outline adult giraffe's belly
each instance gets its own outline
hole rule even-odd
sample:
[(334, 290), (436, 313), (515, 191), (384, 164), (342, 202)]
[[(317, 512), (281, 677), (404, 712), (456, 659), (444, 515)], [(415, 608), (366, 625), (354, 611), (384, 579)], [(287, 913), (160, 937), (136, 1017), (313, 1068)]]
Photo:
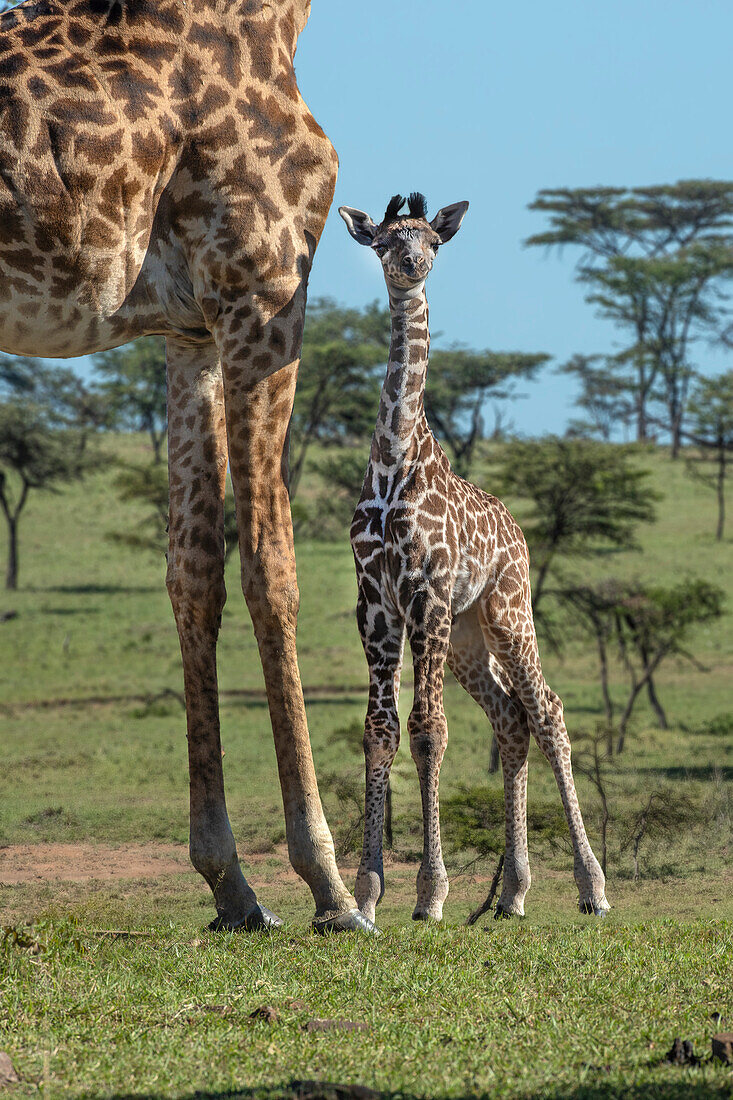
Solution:
[[(79, 355), (124, 341), (145, 330), (145, 309), (155, 310), (140, 276), (146, 260), (157, 203), (166, 182), (170, 151), (152, 131), (127, 132), (107, 98), (102, 96), (85, 104), (85, 111), (94, 113), (93, 123), (81, 127), (75, 117), (64, 118), (58, 106), (55, 117), (42, 107), (30, 108), (25, 98), (5, 89), (0, 104), (0, 348), (11, 353), (62, 357)], [(148, 155), (144, 171), (139, 164), (143, 150)], [(127, 332), (127, 316), (138, 328)]]

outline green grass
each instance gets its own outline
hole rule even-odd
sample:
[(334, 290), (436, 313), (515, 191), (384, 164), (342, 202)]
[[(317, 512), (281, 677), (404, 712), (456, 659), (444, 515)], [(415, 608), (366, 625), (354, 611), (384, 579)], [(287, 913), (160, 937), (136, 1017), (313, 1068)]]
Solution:
[[(492, 924), (485, 930), (450, 928), (403, 928), (387, 931), (380, 940), (332, 937), (324, 941), (292, 929), (264, 937), (194, 935), (187, 929), (153, 926), (146, 937), (115, 939), (91, 936), (83, 922), (43, 922), (34, 929), (39, 954), (6, 945), (3, 955), (6, 1045), (27, 1077), (21, 1092), (31, 1094), (37, 1081), (52, 1095), (235, 1095), (272, 1097), (290, 1094), (282, 1085), (293, 1078), (361, 1082), (392, 1096), (497, 1097), (730, 1096), (730, 1070), (708, 1063), (694, 1070), (664, 1065), (663, 1056), (675, 1034), (690, 1038), (701, 1054), (709, 1049), (710, 1012), (730, 1010), (731, 925), (709, 921), (590, 926), (537, 927), (525, 924)], [(312, 1019), (346, 1020), (366, 1025), (365, 1030), (314, 1032), (305, 1028)], [(259, 1006), (271, 1005), (279, 1015), (273, 1024), (250, 1017)]]
[[(731, 735), (715, 718), (732, 711), (733, 636), (730, 615), (698, 632), (690, 646), (705, 667), (664, 665), (657, 685), (673, 727), (659, 732), (645, 703), (634, 720), (626, 751), (609, 770), (609, 897), (615, 909), (603, 924), (578, 916), (569, 845), (530, 838), (533, 879), (525, 921), (466, 930), (461, 922), (485, 894), (492, 867), (446, 846), (451, 886), (444, 928), (424, 929), (409, 922), (420, 843), (419, 791), (407, 745), (401, 746), (395, 788), (395, 856), (387, 867), (387, 894), (379, 913), (381, 939), (317, 939), (304, 930), (312, 912), (310, 894), (285, 863), (281, 801), (256, 646), (232, 559), (220, 647), (224, 760), (230, 814), (247, 872), (263, 899), (290, 922), (285, 931), (268, 937), (215, 937), (199, 932), (213, 913), (208, 889), (192, 871), (139, 880), (0, 884), (0, 918), (5, 925), (33, 924), (37, 953), (6, 940), (0, 952), (0, 1040), (24, 1078), (16, 1093), (77, 1096), (192, 1095), (292, 1096), (286, 1082), (299, 1078), (362, 1083), (389, 1095), (452, 1097), (700, 1097), (733, 1095), (731, 1070), (707, 1063), (695, 1070), (659, 1064), (675, 1035), (692, 1039), (699, 1054), (708, 1053), (715, 1010), (732, 1025)], [(135, 509), (118, 503), (105, 470), (58, 495), (32, 495), (21, 528), (21, 589), (0, 598), (0, 611), (16, 610), (17, 617), (0, 625), (0, 695), (4, 733), (0, 745), (0, 844), (187, 842), (186, 750), (177, 637), (164, 585), (164, 562), (105, 542), (103, 534), (135, 522)], [(346, 538), (339, 544), (297, 546), (301, 602), (299, 650), (318, 776), (361, 776), (359, 727), (364, 713), (366, 670), (354, 623), (355, 584)], [(732, 596), (731, 542), (714, 542), (714, 501), (661, 454), (643, 455), (662, 494), (657, 523), (641, 532), (644, 551), (579, 563), (585, 576), (609, 572), (670, 583), (689, 572), (716, 581)], [(445, 687), (450, 736), (441, 782), (446, 797), (468, 783), (501, 787), (500, 776), (486, 777), (490, 731), (484, 715), (449, 676)], [(572, 739), (602, 718), (593, 647), (575, 639), (561, 657), (544, 653), (546, 677), (563, 698)], [(697, 807), (694, 819), (641, 843), (639, 880), (622, 843), (636, 814), (654, 789), (682, 793)], [(530, 802), (558, 800), (551, 772), (534, 747), (530, 759)], [(596, 791), (579, 776), (580, 804), (597, 851), (600, 808)], [(312, 1016), (366, 1022), (367, 1031), (310, 1033), (301, 1026)], [(324, 783), (324, 802), (337, 838), (343, 838), (351, 813)], [(107, 443), (128, 458), (144, 458), (143, 441), (129, 437)], [(147, 936), (114, 940), (93, 934), (104, 927), (148, 932)], [(266, 1002), (280, 1013), (275, 1024), (250, 1020), (249, 1013)], [(491, 488), (488, 462), (474, 479)], [(408, 672), (400, 711), (410, 710)], [(354, 854), (342, 858), (353, 882)], [(621, 669), (615, 668), (616, 695), (621, 700)], [(348, 729), (351, 747), (332, 735)]]

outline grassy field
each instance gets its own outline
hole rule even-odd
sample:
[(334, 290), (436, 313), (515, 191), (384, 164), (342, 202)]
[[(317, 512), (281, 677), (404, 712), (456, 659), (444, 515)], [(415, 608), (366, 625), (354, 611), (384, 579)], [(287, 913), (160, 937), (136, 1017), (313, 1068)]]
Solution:
[[(625, 753), (606, 769), (609, 806), (608, 920), (591, 923), (577, 915), (569, 844), (530, 836), (533, 877), (525, 921), (463, 929), (466, 914), (484, 897), (493, 867), (446, 843), (451, 884), (444, 927), (425, 929), (409, 922), (421, 841), (418, 785), (406, 743), (400, 748), (395, 775), (395, 847), (388, 864), (381, 939), (316, 939), (306, 930), (312, 907), (308, 891), (287, 866), (273, 748), (254, 638), (231, 560), (220, 650), (223, 743), (230, 815), (249, 879), (288, 923), (284, 931), (265, 937), (215, 937), (200, 931), (213, 912), (207, 888), (186, 865), (187, 809), (186, 753), (177, 637), (164, 586), (164, 561), (116, 546), (103, 536), (136, 522), (136, 509), (116, 499), (110, 469), (57, 495), (32, 495), (21, 525), (21, 590), (0, 597), (0, 612), (18, 613), (0, 625), (0, 846), (0, 909), (7, 934), (0, 949), (0, 1042), (24, 1079), (15, 1092), (78, 1096), (122, 1095), (288, 1097), (325, 1094), (287, 1085), (293, 1078), (361, 1084), (389, 1097), (713, 1097), (733, 1095), (732, 1070), (709, 1062), (692, 1069), (662, 1062), (675, 1034), (693, 1040), (698, 1053), (707, 1055), (716, 1012), (733, 1027), (733, 892), (731, 828), (733, 634), (730, 615), (701, 629), (690, 644), (705, 670), (684, 663), (664, 665), (657, 684), (673, 728), (658, 731), (644, 702), (635, 718)], [(299, 649), (315, 758), (331, 826), (342, 848), (358, 810), (336, 793), (346, 780), (358, 791), (366, 670), (354, 623), (355, 585), (346, 539), (334, 545), (304, 542), (297, 547), (302, 602)], [(670, 582), (689, 574), (704, 576), (733, 592), (731, 541), (714, 542), (714, 500), (659, 452), (643, 456), (662, 495), (657, 523), (641, 532), (643, 551), (579, 564), (585, 576), (609, 572)], [(445, 799), (470, 783), (501, 789), (500, 776), (486, 777), (490, 732), (482, 713), (450, 677), (445, 686), (450, 739), (441, 781)], [(576, 755), (602, 715), (592, 646), (575, 638), (561, 656), (545, 653), (546, 677), (563, 698)], [(625, 840), (651, 791), (683, 795), (694, 810), (640, 845), (638, 879)], [(530, 806), (554, 806), (558, 800), (550, 770), (534, 747), (530, 759)], [(591, 839), (598, 851), (600, 799), (586, 779), (577, 780)], [(6, 868), (56, 859), (59, 866), (38, 876), (3, 874)], [(144, 441), (130, 438), (108, 443), (127, 458), (144, 458)], [(166, 852), (157, 872), (141, 873), (133, 856)], [(318, 1028), (318, 1019), (358, 1023), (359, 1029)], [(344, 850), (340, 860), (351, 883), (356, 855)], [(488, 458), (473, 479), (491, 488)], [(265, 1004), (276, 1010), (271, 1021), (249, 1015)], [(621, 669), (613, 669), (618, 700), (623, 695)], [(126, 937), (104, 935), (111, 928), (137, 933)], [(507, 501), (522, 519), (522, 501)]]

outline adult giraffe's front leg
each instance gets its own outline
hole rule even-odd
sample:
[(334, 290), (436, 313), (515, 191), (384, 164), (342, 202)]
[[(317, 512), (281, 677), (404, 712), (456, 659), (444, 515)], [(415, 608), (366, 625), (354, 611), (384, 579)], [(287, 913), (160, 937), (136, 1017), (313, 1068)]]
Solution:
[(251, 357), (265, 356), (271, 373), (255, 382), (246, 382), (241, 366), (224, 358), (224, 377), (231, 472), (236, 501), (243, 588), (257, 638), (265, 680), (283, 798), (289, 856), (293, 866), (310, 887), (317, 907), (313, 926), (320, 931), (372, 928), (359, 912), (337, 869), (332, 838), (322, 809), (312, 757), (296, 649), (296, 626), (299, 600), (287, 479), (288, 436), (298, 365), (283, 349), (291, 346), (290, 335), (270, 338), (275, 329), (264, 328), (263, 351), (253, 347)]
[(218, 354), (213, 342), (190, 344), (169, 338), (166, 344), (168, 382), (169, 540), (167, 583), (179, 634), (183, 665), (187, 720), (190, 785), (190, 856), (193, 864), (213, 890), (218, 915), (211, 927), (252, 929), (282, 923), (259, 903), (241, 871), (226, 808), (221, 753), (216, 662), (216, 643), (225, 599), (223, 502), (227, 461), (223, 393)]

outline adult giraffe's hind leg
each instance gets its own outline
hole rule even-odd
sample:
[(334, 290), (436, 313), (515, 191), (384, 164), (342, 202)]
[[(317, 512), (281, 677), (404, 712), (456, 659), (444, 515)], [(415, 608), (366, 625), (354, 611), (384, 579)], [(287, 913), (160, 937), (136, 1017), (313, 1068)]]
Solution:
[(261, 325), (261, 346), (272, 373), (256, 382), (248, 382), (241, 363), (223, 358), (224, 378), (231, 473), (236, 500), (243, 589), (255, 630), (265, 679), (283, 800), (290, 862), (312, 890), (316, 906), (314, 925), (317, 931), (371, 930), (372, 926), (357, 909), (356, 904), (343, 883), (336, 864), (333, 841), (321, 805), (312, 756), (296, 650), (296, 626), (299, 600), (287, 479), (288, 433), (297, 373), (297, 361), (292, 361), (291, 339), (277, 327)]
[(213, 343), (189, 344), (169, 338), (166, 345), (168, 381), (169, 508), (169, 542), (167, 584), (178, 630), (183, 663), (187, 721), (190, 788), (190, 852), (192, 863), (212, 888), (218, 916), (211, 927), (253, 929), (282, 923), (268, 910), (261, 907), (241, 871), (226, 808), (221, 753), (216, 662), (216, 644), (225, 599), (223, 505), (227, 459), (222, 383), (218, 355)]
[(531, 884), (527, 837), (527, 812), (526, 799), (528, 766), (527, 761), (530, 738), (526, 712), (487, 649), (474, 607), (456, 618), (453, 624), (447, 663), (461, 685), (485, 711), (496, 733), (503, 770), (505, 822), (505, 847), (502, 890), (496, 909), (496, 916), (524, 916), (524, 901)]

